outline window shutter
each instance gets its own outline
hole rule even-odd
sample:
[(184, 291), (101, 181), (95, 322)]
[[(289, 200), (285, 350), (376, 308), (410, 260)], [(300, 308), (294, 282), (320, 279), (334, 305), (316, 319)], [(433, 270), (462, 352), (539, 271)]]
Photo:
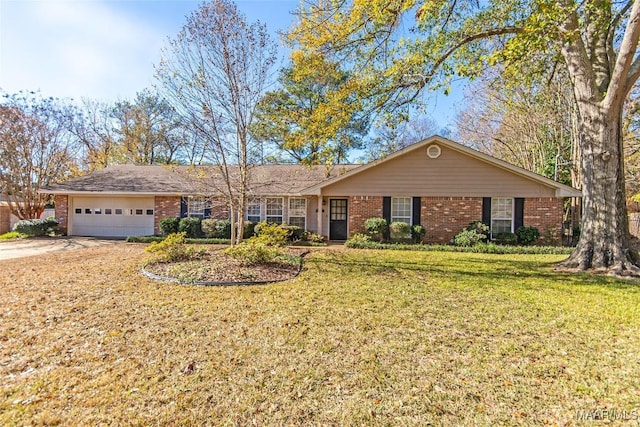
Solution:
[[(391, 198), (390, 196), (387, 196), (383, 197), (383, 206), (382, 213), (383, 217), (387, 222), (388, 226), (391, 222)], [(384, 237), (385, 239), (389, 239), (389, 229), (387, 226), (386, 232), (385, 230)]]
[(188, 211), (187, 198), (183, 196), (182, 198), (181, 196), (180, 209), (180, 218), (182, 218), (186, 217)]
[(482, 223), (483, 223), (490, 227), (491, 225), (491, 197), (484, 197), (483, 199), (482, 210)]
[(525, 198), (514, 198), (514, 208), (515, 212), (514, 219), (514, 231), (520, 227), (524, 225), (524, 204)]
[(421, 223), (421, 198), (419, 197), (413, 197), (412, 200), (413, 205), (412, 208), (412, 220), (413, 224), (410, 225), (420, 225)]

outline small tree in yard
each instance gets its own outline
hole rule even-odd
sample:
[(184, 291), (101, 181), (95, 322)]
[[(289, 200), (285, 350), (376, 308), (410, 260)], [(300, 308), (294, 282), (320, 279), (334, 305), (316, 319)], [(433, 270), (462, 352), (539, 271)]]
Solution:
[(41, 189), (70, 177), (77, 169), (74, 157), (76, 153), (76, 140), (70, 132), (70, 125), (73, 114), (72, 108), (56, 99), (50, 98), (43, 99), (32, 93), (4, 94), (0, 108), (0, 192), (8, 202), (12, 214), (21, 219), (30, 219), (39, 218), (50, 199), (49, 195), (40, 193)]
[(253, 139), (249, 131), (254, 120), (256, 106), (270, 77), (270, 71), (276, 59), (276, 44), (270, 39), (265, 25), (258, 23), (249, 24), (230, 0), (215, 0), (204, 5), (187, 17), (187, 22), (175, 39), (170, 41), (156, 70), (156, 76), (163, 88), (163, 94), (193, 131), (195, 137), (208, 147), (208, 160), (214, 164), (215, 173), (206, 175), (193, 171), (191, 177), (200, 194), (212, 196), (221, 194), (225, 197), (230, 212), (232, 225), (232, 244), (240, 242), (243, 236), (245, 207), (249, 196), (249, 183), (251, 167), (259, 152), (259, 143)]

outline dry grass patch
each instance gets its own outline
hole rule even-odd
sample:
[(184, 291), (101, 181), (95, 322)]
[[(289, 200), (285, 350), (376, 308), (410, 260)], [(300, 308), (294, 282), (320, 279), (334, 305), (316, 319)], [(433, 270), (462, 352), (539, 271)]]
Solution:
[(640, 287), (607, 278), (554, 273), (551, 269), (558, 256), (509, 256), (473, 254), (321, 250), (307, 257), (303, 273), (292, 281), (265, 286), (207, 288), (156, 282), (141, 277), (138, 270), (147, 258), (142, 245), (119, 244), (0, 263), (2, 296), (0, 303), (0, 425), (100, 425), (464, 425), (579, 425), (575, 412), (606, 407), (630, 411), (640, 409)]

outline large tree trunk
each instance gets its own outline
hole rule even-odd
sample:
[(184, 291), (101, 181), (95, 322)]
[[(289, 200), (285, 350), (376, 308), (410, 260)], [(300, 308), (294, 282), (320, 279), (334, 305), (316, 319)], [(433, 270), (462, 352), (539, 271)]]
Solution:
[(607, 110), (597, 103), (579, 105), (581, 123), (579, 138), (582, 149), (582, 158), (581, 167), (583, 183), (583, 204), (580, 239), (573, 253), (561, 266), (568, 269), (605, 271), (618, 276), (640, 275), (640, 270), (637, 266), (638, 258), (637, 251), (632, 250), (628, 224), (624, 176), (624, 156), (622, 155), (621, 108), (616, 111)]

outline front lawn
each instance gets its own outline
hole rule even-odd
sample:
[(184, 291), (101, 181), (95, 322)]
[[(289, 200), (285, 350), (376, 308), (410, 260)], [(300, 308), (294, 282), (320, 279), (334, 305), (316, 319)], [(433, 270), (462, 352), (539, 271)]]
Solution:
[(552, 272), (552, 263), (562, 259), (563, 255), (495, 255), (458, 253), (322, 249), (306, 257), (304, 271), (294, 280), (271, 285), (236, 287), (202, 287), (156, 282), (140, 277), (139, 268), (147, 257), (142, 246), (124, 243), (42, 256), (35, 263), (28, 259), (0, 262), (0, 425), (411, 425), (583, 425), (575, 416), (594, 416), (616, 410), (630, 418), (640, 414), (640, 286), (608, 278)]

